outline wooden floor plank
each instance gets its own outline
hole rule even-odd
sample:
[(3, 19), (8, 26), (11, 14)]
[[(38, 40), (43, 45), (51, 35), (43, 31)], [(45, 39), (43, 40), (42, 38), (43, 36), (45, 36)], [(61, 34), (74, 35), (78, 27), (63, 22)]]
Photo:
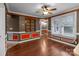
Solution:
[(65, 45), (57, 42), (51, 41), (53, 40), (48, 39), (48, 37), (43, 37), (39, 40), (36, 40), (28, 42), (22, 43), (23, 44), (18, 44), (15, 46), (9, 49), (8, 50), (6, 54), (6, 56), (73, 56), (73, 50), (74, 48), (70, 46)]

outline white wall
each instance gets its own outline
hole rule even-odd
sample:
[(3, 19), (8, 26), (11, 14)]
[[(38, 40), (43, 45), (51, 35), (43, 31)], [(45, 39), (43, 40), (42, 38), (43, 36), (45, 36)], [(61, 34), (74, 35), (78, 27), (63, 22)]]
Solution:
[(5, 54), (5, 9), (4, 4), (0, 3), (0, 56), (4, 56)]

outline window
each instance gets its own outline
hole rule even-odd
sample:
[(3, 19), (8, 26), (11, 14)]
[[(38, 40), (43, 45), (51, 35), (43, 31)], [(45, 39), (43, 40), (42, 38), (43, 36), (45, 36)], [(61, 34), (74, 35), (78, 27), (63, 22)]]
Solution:
[(73, 31), (73, 27), (71, 26), (64, 26), (64, 33), (71, 33), (72, 35)]

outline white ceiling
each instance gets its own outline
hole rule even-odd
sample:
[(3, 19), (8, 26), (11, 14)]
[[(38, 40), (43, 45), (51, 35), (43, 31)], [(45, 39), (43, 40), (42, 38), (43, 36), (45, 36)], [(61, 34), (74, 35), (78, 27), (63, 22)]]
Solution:
[(40, 9), (43, 4), (46, 4), (44, 3), (7, 3), (8, 12), (9, 11), (18, 12), (23, 14), (30, 15), (40, 18), (43, 18), (52, 16), (63, 12), (74, 8), (78, 8), (79, 7), (79, 3), (54, 3), (56, 4), (52, 3), (45, 3), (51, 6), (52, 8), (56, 8), (57, 10), (52, 12), (54, 13), (50, 15), (43, 15), (40, 13), (36, 13), (37, 10)]

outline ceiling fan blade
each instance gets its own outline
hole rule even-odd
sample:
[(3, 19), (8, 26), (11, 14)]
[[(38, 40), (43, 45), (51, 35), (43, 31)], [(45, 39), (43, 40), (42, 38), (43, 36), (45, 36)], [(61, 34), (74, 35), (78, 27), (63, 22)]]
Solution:
[(48, 14), (52, 14), (51, 10), (50, 12), (49, 10)]
[(39, 13), (39, 11), (36, 11), (36, 13)]
[(38, 13), (40, 13), (44, 10), (40, 9), (39, 9), (35, 12)]
[(48, 9), (48, 11), (52, 11), (57, 9), (55, 8), (51, 9)]

